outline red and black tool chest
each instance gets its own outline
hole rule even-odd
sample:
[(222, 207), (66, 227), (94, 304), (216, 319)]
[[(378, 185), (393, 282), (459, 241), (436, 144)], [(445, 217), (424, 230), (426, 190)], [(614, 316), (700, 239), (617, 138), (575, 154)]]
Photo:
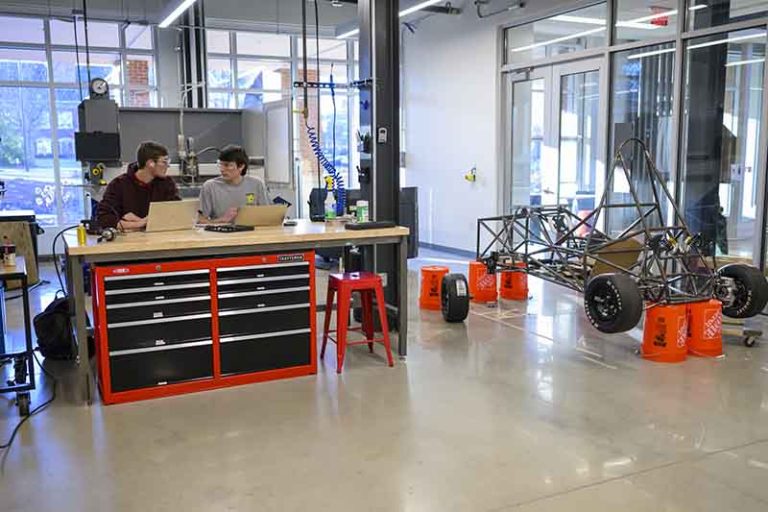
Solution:
[(108, 404), (166, 396), (261, 381), (316, 373), (314, 252), (307, 252), (248, 256), (190, 261), (161, 261), (129, 265), (94, 267), (94, 313), (96, 330), (99, 384), (104, 402)]

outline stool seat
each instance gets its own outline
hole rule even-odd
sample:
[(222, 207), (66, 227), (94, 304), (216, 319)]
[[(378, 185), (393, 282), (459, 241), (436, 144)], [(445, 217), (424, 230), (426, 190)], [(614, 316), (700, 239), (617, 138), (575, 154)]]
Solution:
[[(392, 357), (382, 279), (378, 274), (367, 272), (353, 272), (349, 273), (334, 273), (329, 276), (324, 323), (323, 337), (320, 358), (323, 359), (328, 339), (335, 342), (337, 346), (337, 373), (341, 373), (347, 345), (367, 344), (371, 353), (375, 342), (384, 344), (389, 367), (393, 366), (394, 362)], [(361, 328), (348, 328), (352, 292), (360, 293), (363, 315)], [(382, 330), (382, 338), (374, 338), (374, 295)], [(337, 330), (330, 330), (330, 322), (333, 309), (334, 298), (338, 294), (337, 307)], [(347, 341), (347, 335), (349, 331), (361, 331), (365, 336), (365, 340), (353, 341)], [(338, 333), (336, 340), (328, 335), (334, 332)]]
[(375, 273), (362, 271), (364, 272), (338, 273), (333, 273), (329, 275), (329, 284), (338, 287), (343, 286), (352, 289), (373, 289), (378, 284), (382, 283), (381, 277)]

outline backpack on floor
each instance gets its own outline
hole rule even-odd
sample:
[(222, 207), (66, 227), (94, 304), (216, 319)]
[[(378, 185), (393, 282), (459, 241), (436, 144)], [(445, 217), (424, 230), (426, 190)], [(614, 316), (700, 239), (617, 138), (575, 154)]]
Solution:
[[(68, 300), (66, 297), (54, 299), (41, 313), (34, 317), (33, 323), (40, 352), (44, 357), (56, 360), (74, 360), (77, 355), (77, 348), (73, 333)], [(93, 338), (89, 335), (88, 339), (90, 355), (93, 355)]]

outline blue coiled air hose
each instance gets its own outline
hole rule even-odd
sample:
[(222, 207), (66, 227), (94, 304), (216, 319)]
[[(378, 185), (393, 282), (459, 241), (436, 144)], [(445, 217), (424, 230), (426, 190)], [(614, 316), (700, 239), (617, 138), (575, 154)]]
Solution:
[[(344, 179), (340, 172), (336, 169), (334, 163), (328, 160), (324, 153), (319, 141), (316, 129), (310, 126), (305, 119), (305, 125), (310, 146), (318, 161), (323, 168), (332, 179), (336, 193), (336, 211), (337, 215), (343, 215), (345, 211), (346, 196), (345, 191)], [(333, 74), (330, 75), (331, 93), (334, 105), (334, 119), (333, 128), (335, 141), (335, 90), (333, 79)]]

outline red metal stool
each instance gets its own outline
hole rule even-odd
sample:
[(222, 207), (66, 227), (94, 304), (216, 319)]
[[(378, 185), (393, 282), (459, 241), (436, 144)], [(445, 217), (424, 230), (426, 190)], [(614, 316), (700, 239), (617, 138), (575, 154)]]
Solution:
[[(337, 373), (341, 373), (347, 345), (367, 344), (371, 353), (375, 342), (383, 343), (386, 350), (387, 359), (390, 367), (394, 365), (391, 349), (381, 277), (375, 273), (365, 272), (353, 272), (355, 273), (333, 274), (329, 276), (326, 305), (323, 337), (320, 358), (324, 357), (327, 342), (329, 338), (337, 344)], [(351, 304), (351, 294), (356, 291), (360, 293), (362, 301), (362, 311), (363, 315), (362, 328), (349, 328), (348, 323)], [(373, 301), (375, 293), (383, 337), (374, 339), (374, 332)], [(337, 308), (337, 330), (329, 331), (334, 296), (338, 293)], [(360, 331), (365, 334), (366, 339), (358, 341), (347, 341), (347, 331)], [(337, 333), (337, 340), (329, 336), (332, 331)]]

